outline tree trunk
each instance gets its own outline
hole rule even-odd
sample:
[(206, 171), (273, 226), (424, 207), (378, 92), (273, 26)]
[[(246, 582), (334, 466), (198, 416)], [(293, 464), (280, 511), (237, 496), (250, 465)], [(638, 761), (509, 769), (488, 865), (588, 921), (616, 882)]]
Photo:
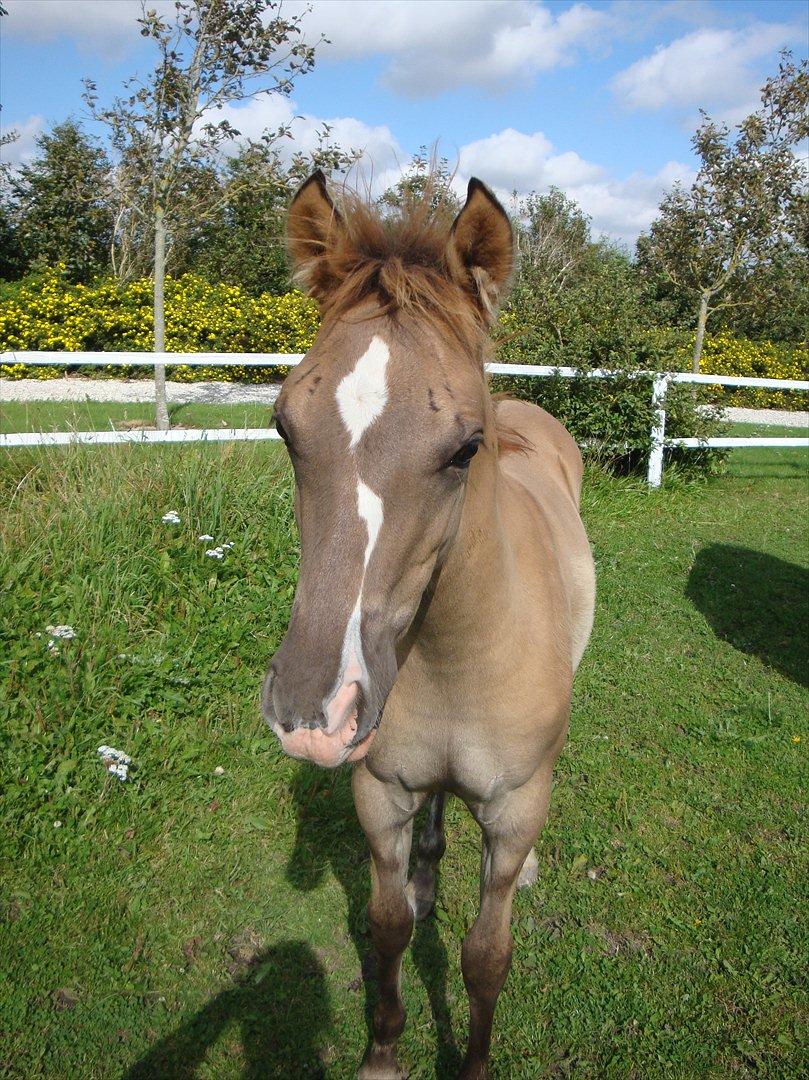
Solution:
[[(155, 211), (154, 266), (153, 310), (154, 314), (154, 353), (165, 353), (165, 318), (164, 295), (166, 234), (164, 210), (159, 205)], [(160, 430), (168, 430), (170, 426), (168, 412), (166, 394), (166, 370), (164, 364), (156, 364), (154, 369), (155, 385), (156, 427)]]
[(708, 315), (708, 308), (709, 294), (706, 292), (702, 292), (700, 298), (700, 304), (695, 342), (693, 356), (693, 373), (699, 374), (707, 319)]

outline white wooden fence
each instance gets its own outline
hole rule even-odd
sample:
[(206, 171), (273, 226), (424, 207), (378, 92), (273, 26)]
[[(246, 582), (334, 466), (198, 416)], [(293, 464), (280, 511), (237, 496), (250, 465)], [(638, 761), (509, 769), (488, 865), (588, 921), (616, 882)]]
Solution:
[[(533, 377), (598, 378), (626, 377), (647, 379), (651, 382), (654, 418), (650, 436), (651, 447), (647, 475), (649, 486), (658, 488), (662, 482), (664, 448), (674, 446), (689, 448), (770, 446), (775, 447), (809, 447), (809, 438), (735, 437), (700, 438), (696, 437), (666, 438), (666, 397), (669, 386), (674, 382), (809, 391), (809, 381), (804, 381), (672, 372), (635, 371), (627, 372), (598, 369), (584, 371), (574, 368), (492, 363), (486, 366), (490, 374)], [(195, 366), (287, 367), (299, 364), (303, 354), (166, 353), (50, 352), (0, 352), (0, 365), (22, 364), (44, 366), (153, 366), (157, 364)], [(246, 428), (242, 429), (192, 429), (71, 432), (44, 432), (0, 434), (0, 447), (84, 444), (210, 442), (278, 439), (275, 428)]]

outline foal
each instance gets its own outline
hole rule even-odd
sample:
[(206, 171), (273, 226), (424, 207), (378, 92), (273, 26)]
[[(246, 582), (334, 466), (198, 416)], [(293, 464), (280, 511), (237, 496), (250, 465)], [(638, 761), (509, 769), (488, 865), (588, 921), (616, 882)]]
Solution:
[[(289, 245), (298, 278), (320, 302), (324, 319), (314, 347), (287, 380), (276, 404), (277, 425), (294, 465), (302, 566), (288, 631), (269, 667), (262, 693), (263, 712), (287, 753), (330, 767), (352, 761), (355, 808), (371, 849), (372, 893), (368, 912), (378, 963), (380, 1000), (373, 1019), (373, 1041), (358, 1075), (365, 1078), (400, 1078), (395, 1046), (406, 1022), (399, 986), (401, 958), (417, 919), (433, 905), (435, 868), (444, 850), (443, 805), (447, 790), (464, 800), (483, 832), (480, 912), (462, 946), (462, 970), (470, 1001), (470, 1032), (461, 1077), (486, 1077), (493, 1012), (511, 960), (510, 915), (515, 887), (536, 880), (537, 864), (532, 847), (547, 815), (553, 767), (567, 734), (572, 679), (591, 630), (595, 587), (590, 549), (578, 511), (582, 461), (573, 439), (551, 415), (527, 403), (491, 400), (484, 374), (488, 326), (513, 268), (513, 238), (506, 212), (480, 180), (470, 181), (466, 204), (450, 229), (418, 210), (388, 222), (359, 202), (337, 211), (318, 171), (303, 185), (290, 208)], [(433, 797), (413, 876), (407, 883), (413, 817), (428, 796)]]

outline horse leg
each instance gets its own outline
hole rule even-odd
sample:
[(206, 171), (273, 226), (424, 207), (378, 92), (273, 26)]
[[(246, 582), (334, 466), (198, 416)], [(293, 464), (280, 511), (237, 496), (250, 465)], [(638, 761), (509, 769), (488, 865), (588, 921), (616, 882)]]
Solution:
[(473, 811), (483, 832), (480, 911), (462, 945), (462, 970), (470, 1004), (470, 1019), (468, 1049), (459, 1075), (460, 1080), (483, 1080), (487, 1076), (492, 1024), (496, 1002), (510, 968), (512, 952), (510, 924), (513, 898), (521, 872), (547, 814), (552, 778), (548, 771), (547, 776), (538, 775), (523, 787), (491, 803), (474, 807)]
[(405, 1026), (406, 1015), (400, 991), (401, 957), (410, 940), (414, 919), (405, 892), (412, 834), (412, 820), (423, 799), (402, 789), (391, 790), (373, 777), (364, 765), (360, 764), (354, 769), (353, 780), (354, 798), (358, 816), (371, 850), (372, 891), (368, 909), (370, 927), (377, 959), (379, 1000), (373, 1015), (373, 1040), (359, 1071), (359, 1080), (400, 1080), (407, 1075), (399, 1068), (395, 1045)]
[(420, 920), (427, 916), (433, 909), (435, 897), (435, 879), (437, 867), (445, 851), (444, 812), (446, 793), (439, 790), (430, 799), (426, 821), (418, 842), (416, 866), (410, 881), (407, 886), (406, 894), (416, 920)]

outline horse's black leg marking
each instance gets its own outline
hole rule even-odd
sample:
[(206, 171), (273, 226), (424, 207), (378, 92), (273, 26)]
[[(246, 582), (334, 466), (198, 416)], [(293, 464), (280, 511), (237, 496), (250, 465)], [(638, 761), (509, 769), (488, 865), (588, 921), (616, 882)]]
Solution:
[(436, 869), (445, 851), (444, 816), (446, 793), (440, 790), (430, 798), (426, 821), (418, 842), (416, 867), (407, 888), (407, 897), (416, 919), (421, 919), (430, 913), (434, 905)]

